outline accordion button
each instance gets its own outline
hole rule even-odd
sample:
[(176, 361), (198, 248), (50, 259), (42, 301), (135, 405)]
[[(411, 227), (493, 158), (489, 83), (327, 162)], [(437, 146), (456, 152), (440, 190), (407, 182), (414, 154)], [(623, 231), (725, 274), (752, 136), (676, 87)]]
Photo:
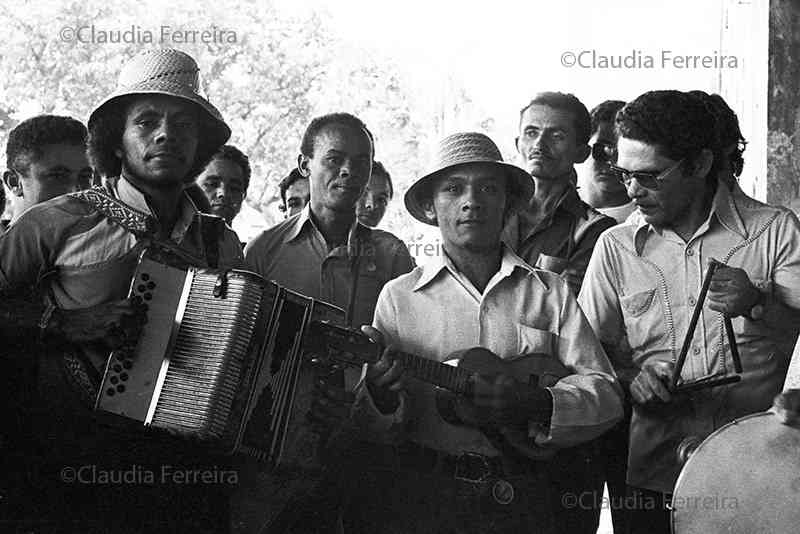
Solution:
[(123, 362), (123, 367), (128, 370), (130, 370), (132, 367), (132, 361), (128, 360), (127, 360)]
[(119, 386), (118, 384), (116, 388), (117, 392), (122, 393), (125, 391), (125, 386), (121, 384)]
[(113, 396), (115, 394), (115, 390), (112, 388), (108, 388), (107, 392), (106, 392), (108, 396)]
[(143, 301), (141, 297), (137, 295), (136, 294), (133, 298), (132, 296), (132, 301), (136, 306), (141, 305)]
[(118, 378), (117, 376), (111, 376), (110, 379), (111, 384), (117, 384), (119, 379)]
[(144, 299), (148, 301), (152, 299), (152, 294), (148, 292), (144, 294)]
[(128, 374), (123, 372), (124, 373), (121, 373), (119, 378), (123, 381), (127, 381), (128, 379)]
[(142, 273), (141, 275), (141, 279), (146, 282), (147, 281), (150, 279), (150, 275), (147, 273)]
[(151, 290), (155, 288), (156, 286), (156, 284), (152, 281), (151, 281), (147, 283), (147, 289)]
[(114, 371), (118, 373), (122, 371), (122, 366), (118, 365), (120, 364), (115, 364), (113, 367)]
[(137, 290), (140, 294), (141, 293), (145, 292), (146, 288), (144, 284), (141, 284), (137, 286)]

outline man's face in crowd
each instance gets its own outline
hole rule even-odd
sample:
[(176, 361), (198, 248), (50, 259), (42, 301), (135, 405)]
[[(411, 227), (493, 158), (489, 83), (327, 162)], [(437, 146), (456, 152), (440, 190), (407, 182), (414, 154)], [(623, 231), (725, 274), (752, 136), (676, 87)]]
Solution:
[(132, 101), (127, 110), (121, 148), (117, 150), (117, 156), (121, 158), (123, 171), (129, 177), (150, 187), (161, 188), (183, 187), (186, 178), (195, 161), (198, 139), (199, 124), (197, 111), (194, 104), (175, 97), (163, 95), (141, 96)]
[(286, 189), (285, 196), (284, 211), (286, 219), (302, 211), (308, 202), (310, 197), (309, 188), (309, 180), (304, 178), (295, 181)]
[(309, 158), (302, 154), (299, 159), (299, 168), (302, 174), (309, 177), (310, 185), (310, 198), (312, 209), (316, 211), (324, 208), (338, 212), (354, 212), (357, 203), (370, 177), (372, 161), (372, 149), (370, 140), (365, 130), (346, 125), (332, 124), (326, 126), (319, 131), (314, 141), (313, 155)]
[[(643, 188), (636, 179), (631, 180), (627, 187), (627, 193), (637, 206), (647, 223), (657, 227), (672, 227), (684, 220), (694, 200), (704, 195), (705, 186), (704, 177), (685, 174), (684, 168), (685, 162), (661, 178), (657, 189)], [(656, 146), (639, 141), (621, 137), (618, 142), (618, 166), (626, 170), (660, 173), (675, 165), (676, 161), (661, 155)]]
[(524, 162), (526, 170), (535, 178), (550, 180), (562, 177), (572, 169), (574, 165), (585, 160), (589, 152), (588, 146), (577, 143), (574, 118), (571, 112), (544, 105), (536, 104), (529, 107), (521, 116), (519, 136), (517, 140), (517, 148)]
[(6, 176), (6, 183), (14, 194), (21, 196), (24, 209), (58, 196), (90, 187), (92, 176), (92, 170), (87, 159), (85, 145), (59, 144), (46, 145), (41, 147), (39, 157), (34, 154), (26, 156), (27, 162), (22, 162), (20, 169), (7, 171)]
[(435, 218), (442, 234), (444, 244), (473, 251), (491, 250), (499, 244), (504, 221), (506, 205), (506, 184), (507, 178), (504, 172), (491, 163), (475, 163), (457, 166), (436, 177), (432, 185), (432, 200), (425, 208), (425, 212), (428, 217)]
[[(617, 175), (611, 172), (609, 162), (597, 159), (592, 154), (583, 164), (578, 167), (583, 183), (593, 182), (598, 189), (609, 196), (622, 194), (625, 190), (625, 186), (620, 181)], [(617, 139), (613, 122), (601, 122), (598, 126), (597, 130), (590, 139), (589, 145), (592, 147), (599, 143), (616, 151)]]
[(390, 192), (389, 183), (385, 175), (378, 173), (373, 173), (369, 181), (364, 193), (360, 199), (357, 208), (357, 214), (360, 222), (365, 225), (371, 227), (377, 227), (384, 216), (390, 199)]
[(245, 188), (244, 172), (238, 164), (228, 159), (220, 159), (214, 158), (196, 179), (196, 183), (202, 188), (211, 205), (212, 213), (223, 218), (230, 225), (240, 210), (246, 193)]

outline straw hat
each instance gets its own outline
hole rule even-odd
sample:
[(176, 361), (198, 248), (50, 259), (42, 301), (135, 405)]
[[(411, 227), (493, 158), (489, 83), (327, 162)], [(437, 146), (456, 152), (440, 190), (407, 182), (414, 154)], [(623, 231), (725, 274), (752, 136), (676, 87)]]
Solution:
[(194, 59), (186, 53), (173, 49), (146, 50), (137, 55), (124, 65), (120, 72), (116, 90), (101, 103), (91, 114), (88, 122), (90, 127), (94, 120), (126, 96), (156, 94), (172, 96), (189, 101), (197, 105), (202, 111), (201, 115), (202, 123), (200, 135), (207, 140), (209, 146), (219, 147), (228, 140), (231, 132), (218, 110), (200, 93), (199, 68)]
[(502, 156), (496, 144), (485, 134), (474, 132), (452, 134), (446, 137), (439, 143), (434, 165), (407, 190), (404, 199), (406, 208), (413, 217), (426, 224), (437, 225), (437, 221), (426, 216), (423, 206), (429, 199), (425, 197), (430, 194), (430, 185), (437, 176), (444, 171), (460, 165), (475, 163), (493, 163), (507, 175), (510, 193), (507, 197), (508, 202), (512, 203), (511, 210), (517, 210), (527, 204), (533, 194), (535, 184), (530, 174), (515, 165), (503, 162)]

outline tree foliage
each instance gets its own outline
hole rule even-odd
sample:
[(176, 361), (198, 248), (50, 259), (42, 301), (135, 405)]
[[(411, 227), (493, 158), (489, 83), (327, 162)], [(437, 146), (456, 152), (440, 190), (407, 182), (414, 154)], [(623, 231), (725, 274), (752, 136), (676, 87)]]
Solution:
[[(422, 172), (431, 136), (442, 134), (440, 113), (426, 111), (431, 105), (413, 91), (403, 73), (389, 58), (379, 57), (334, 37), (324, 12), (289, 16), (270, 1), (243, 0), (232, 9), (221, 2), (209, 4), (165, 4), (152, 0), (139, 3), (110, 0), (25, 2), (12, 0), (0, 7), (0, 21), (9, 32), (5, 45), (0, 51), (0, 141), (4, 146), (7, 133), (17, 122), (38, 113), (60, 113), (86, 120), (92, 110), (114, 87), (121, 64), (143, 49), (172, 46), (190, 53), (200, 64), (203, 89), (231, 126), (232, 142), (250, 156), (253, 172), (247, 203), (261, 211), (268, 224), (279, 219), (277, 182), (295, 165), (302, 133), (313, 116), (334, 111), (349, 111), (364, 119), (376, 137), (376, 158), (384, 162), (392, 174), (399, 194)], [(169, 32), (218, 31), (213, 42), (176, 42), (162, 39), (164, 26)], [(391, 210), (387, 227), (395, 230), (401, 226), (401, 209)], [(459, 102), (448, 104), (457, 110), (460, 101), (469, 103), (468, 95), (459, 94)]]

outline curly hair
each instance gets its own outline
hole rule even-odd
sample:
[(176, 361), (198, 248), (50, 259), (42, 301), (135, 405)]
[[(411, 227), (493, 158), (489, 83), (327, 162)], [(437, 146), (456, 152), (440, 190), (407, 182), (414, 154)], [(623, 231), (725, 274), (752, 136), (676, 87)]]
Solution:
[(747, 143), (741, 132), (738, 117), (719, 94), (709, 94), (703, 91), (697, 90), (688, 92), (702, 99), (709, 107), (715, 118), (715, 130), (718, 136), (720, 145), (724, 151), (730, 151), (728, 158), (733, 176), (736, 177), (740, 176), (743, 170), (744, 161), (743, 156)]
[(694, 159), (705, 149), (710, 150), (714, 156), (712, 166), (706, 178), (710, 181), (715, 181), (719, 170), (723, 147), (720, 143), (716, 126), (716, 118), (709, 105), (701, 98), (694, 94), (673, 90), (661, 90), (644, 93), (623, 107), (616, 115), (616, 126), (619, 136), (653, 145), (664, 156), (674, 160), (685, 159), (683, 169), (688, 169)]
[(248, 156), (234, 146), (226, 144), (219, 148), (213, 155), (210, 161), (219, 160), (225, 160), (230, 161), (239, 166), (242, 170), (243, 176), (245, 195), (249, 185), (252, 172)]
[(531, 101), (524, 107), (520, 111), (520, 123), (525, 112), (531, 107), (535, 105), (541, 105), (570, 113), (573, 118), (573, 123), (575, 127), (576, 141), (580, 144), (587, 144), (591, 136), (591, 123), (589, 113), (585, 105), (576, 97), (572, 94), (568, 93), (554, 92), (542, 92), (535, 95)]
[(374, 137), (363, 121), (350, 113), (338, 112), (315, 117), (308, 125), (302, 137), (300, 149), (301, 154), (309, 158), (313, 157), (314, 143), (321, 130), (327, 126), (334, 125), (341, 125), (363, 130), (367, 135), (370, 141), (371, 147), (371, 152), (374, 156)]
[[(130, 95), (121, 98), (112, 105), (107, 105), (101, 114), (96, 115), (89, 125), (88, 153), (90, 161), (98, 175), (102, 178), (109, 178), (117, 176), (121, 173), (121, 160), (114, 152), (122, 146), (122, 138), (128, 111), (132, 103), (141, 98), (147, 98), (147, 95)], [(198, 130), (198, 144), (195, 155), (195, 161), (184, 180), (188, 183), (192, 181), (206, 166), (220, 147), (212, 138), (201, 134), (207, 128), (215, 128), (211, 118), (206, 116), (206, 112), (198, 104), (192, 104), (197, 111), (199, 121)]]
[(377, 174), (385, 177), (388, 186), (389, 192), (389, 199), (393, 198), (393, 185), (392, 181), (391, 176), (382, 163), (378, 161), (374, 161), (372, 169), (372, 176)]
[(625, 106), (626, 102), (619, 100), (606, 100), (594, 107), (590, 112), (590, 122), (591, 126), (590, 133), (590, 137), (596, 133), (601, 123), (609, 123), (614, 124), (614, 120), (617, 112)]
[(54, 144), (63, 144), (86, 147), (88, 134), (87, 129), (80, 121), (68, 116), (46, 115), (39, 115), (21, 122), (9, 133), (6, 149), (6, 164), (9, 169), (25, 174), (32, 159), (41, 158), (43, 146)]

